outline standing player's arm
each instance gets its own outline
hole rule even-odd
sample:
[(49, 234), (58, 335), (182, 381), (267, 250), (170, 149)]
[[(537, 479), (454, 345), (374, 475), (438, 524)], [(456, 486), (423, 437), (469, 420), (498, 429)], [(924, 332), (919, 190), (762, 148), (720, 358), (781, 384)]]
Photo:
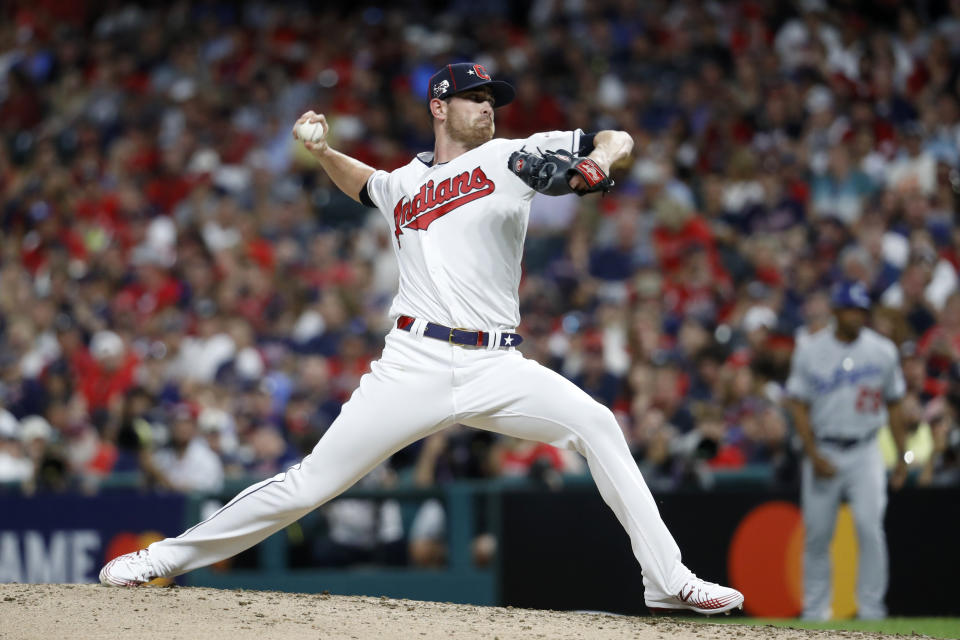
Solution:
[(292, 134), (295, 139), (301, 140), (298, 129), (302, 123), (321, 123), (323, 134), (322, 139), (308, 140), (302, 140), (303, 144), (313, 155), (330, 178), (339, 189), (354, 200), (361, 203), (360, 193), (375, 169), (362, 162), (329, 147), (326, 140), (326, 134), (328, 126), (324, 115), (308, 111), (298, 119), (293, 128)]
[[(611, 168), (615, 167), (624, 160), (630, 157), (634, 144), (632, 136), (625, 131), (603, 130), (595, 134), (593, 141), (594, 150), (588, 155), (608, 176)], [(570, 179), (570, 187), (575, 190), (586, 189), (588, 185), (581, 175), (577, 175)]]
[(832, 463), (821, 455), (817, 447), (810, 421), (808, 405), (797, 398), (790, 398), (787, 402), (793, 418), (795, 428), (802, 441), (804, 451), (813, 464), (814, 473), (819, 476), (828, 477), (835, 475), (836, 470)]
[(904, 484), (908, 474), (908, 466), (905, 458), (907, 434), (903, 416), (901, 400), (887, 402), (888, 420), (897, 451), (897, 462), (890, 479), (891, 488), (898, 491)]

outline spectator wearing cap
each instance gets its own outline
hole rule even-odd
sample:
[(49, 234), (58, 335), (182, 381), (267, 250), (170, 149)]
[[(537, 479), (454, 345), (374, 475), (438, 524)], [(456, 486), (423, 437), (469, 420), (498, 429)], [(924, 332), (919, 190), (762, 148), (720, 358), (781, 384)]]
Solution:
[(763, 303), (752, 306), (744, 313), (741, 324), (746, 340), (746, 344), (751, 356), (761, 353), (765, 346), (770, 335), (777, 328), (777, 314), (773, 309)]
[(20, 424), (13, 415), (4, 409), (0, 409), (0, 486), (5, 483), (23, 483), (33, 477), (34, 467), (32, 460), (27, 456), (21, 441)]
[(56, 433), (48, 421), (43, 416), (31, 415), (20, 420), (20, 437), (28, 457), (32, 463), (34, 471), (33, 476), (27, 483), (27, 491), (62, 491), (68, 488), (72, 480), (66, 452), (55, 439)]
[(54, 436), (53, 428), (47, 420), (41, 416), (33, 415), (22, 418), (20, 422), (20, 438), (29, 458), (37, 465), (43, 460), (47, 447), (51, 442)]
[(223, 469), (222, 462), (199, 433), (195, 419), (190, 409), (185, 406), (180, 406), (175, 409), (171, 425), (169, 445), (154, 454), (152, 460), (152, 468), (148, 469), (148, 473), (159, 486), (181, 492), (217, 492), (223, 488)]

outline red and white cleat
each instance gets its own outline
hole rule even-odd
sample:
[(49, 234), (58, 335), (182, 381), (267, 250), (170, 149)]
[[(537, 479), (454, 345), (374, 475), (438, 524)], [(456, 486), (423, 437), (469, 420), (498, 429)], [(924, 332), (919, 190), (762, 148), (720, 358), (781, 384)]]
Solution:
[(706, 615), (713, 615), (721, 613), (728, 613), (734, 609), (742, 609), (744, 598), (743, 594), (734, 589), (705, 581), (693, 575), (683, 586), (676, 596), (669, 596), (659, 599), (647, 599), (646, 604), (652, 613), (661, 612), (670, 613), (679, 610), (687, 610)]
[(101, 570), (99, 577), (100, 583), (105, 586), (115, 586), (132, 587), (139, 586), (159, 577), (153, 566), (147, 548), (119, 556), (106, 564)]

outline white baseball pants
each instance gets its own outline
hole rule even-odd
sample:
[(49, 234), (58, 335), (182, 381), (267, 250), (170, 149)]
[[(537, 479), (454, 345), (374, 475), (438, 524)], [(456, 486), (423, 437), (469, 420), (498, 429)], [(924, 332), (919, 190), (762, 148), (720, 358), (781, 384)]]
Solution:
[(676, 595), (692, 573), (682, 564), (680, 550), (661, 518), (653, 498), (627, 447), (624, 437), (612, 413), (562, 376), (528, 359), (514, 349), (465, 348), (422, 336), (422, 323), (418, 320), (410, 333), (395, 329), (387, 335), (382, 357), (374, 363), (327, 432), (305, 459), (285, 472), (247, 488), (216, 513), (179, 536), (154, 543), (149, 547), (156, 570), (168, 578), (225, 559), (250, 547), (343, 492), (390, 455), (421, 438), (456, 423), (579, 451), (584, 456), (601, 494), (630, 536), (632, 549), (643, 570), (647, 600)]
[(887, 502), (886, 477), (880, 449), (875, 438), (847, 449), (824, 443), (819, 444), (821, 454), (833, 463), (838, 472), (831, 478), (816, 477), (809, 459), (803, 461), (801, 494), (805, 533), (804, 568), (804, 619), (826, 620), (831, 618), (832, 580), (830, 549), (841, 499), (846, 497), (852, 512), (858, 541), (858, 561), (857, 592), (858, 618), (878, 619), (886, 616), (885, 598), (888, 581), (888, 556), (883, 522)]

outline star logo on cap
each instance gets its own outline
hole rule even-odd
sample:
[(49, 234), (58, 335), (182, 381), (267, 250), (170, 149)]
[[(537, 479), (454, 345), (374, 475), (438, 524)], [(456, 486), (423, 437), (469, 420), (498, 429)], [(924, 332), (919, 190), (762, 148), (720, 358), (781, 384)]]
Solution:
[(475, 75), (475, 72), (471, 69), (469, 70), (467, 70), (467, 74), (470, 75)]

